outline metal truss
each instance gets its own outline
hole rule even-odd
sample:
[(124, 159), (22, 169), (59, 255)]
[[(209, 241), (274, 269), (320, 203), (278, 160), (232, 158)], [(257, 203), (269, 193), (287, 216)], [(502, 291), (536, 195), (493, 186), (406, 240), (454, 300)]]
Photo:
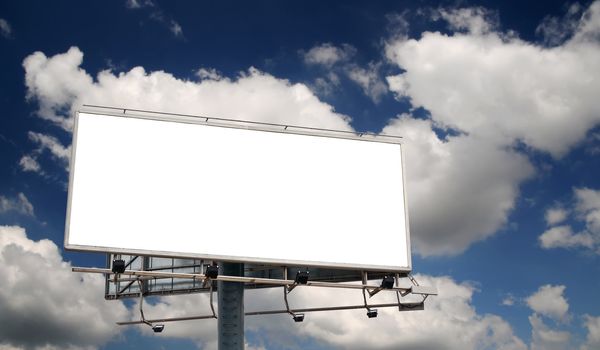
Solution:
[[(156, 323), (218, 318), (213, 303), (213, 281), (222, 281), (283, 287), (283, 297), (286, 308), (278, 310), (268, 310), (245, 312), (246, 316), (268, 315), (275, 314), (290, 314), (296, 322), (301, 322), (304, 318), (304, 313), (312, 312), (366, 309), (368, 318), (377, 317), (377, 308), (397, 307), (399, 311), (405, 311), (424, 310), (424, 303), (429, 295), (437, 295), (437, 289), (430, 287), (420, 286), (413, 276), (396, 274), (390, 275), (393, 280), (393, 285), (383, 283), (379, 285), (369, 284), (367, 272), (362, 272), (362, 284), (350, 284), (331, 282), (307, 280), (303, 281), (288, 279), (286, 267), (284, 270), (283, 279), (247, 277), (220, 275), (212, 278), (203, 273), (183, 273), (137, 270), (126, 270), (121, 273), (115, 273), (109, 268), (95, 268), (73, 267), (72, 272), (93, 273), (100, 273), (116, 279), (122, 276), (127, 276), (129, 282), (139, 284), (140, 312), (141, 320), (117, 322), (118, 325), (146, 324), (151, 326), (156, 333), (162, 331), (163, 326)], [(196, 280), (209, 288), (211, 314), (194, 316), (154, 319), (146, 319), (143, 312), (144, 282), (161, 278), (176, 278)], [(363, 290), (363, 304), (352, 305), (310, 308), (290, 308), (288, 301), (288, 294), (298, 286), (351, 289)], [(368, 304), (367, 293), (371, 297), (382, 291), (396, 293), (397, 303), (390, 303)], [(422, 300), (415, 302), (402, 302), (402, 298), (410, 294), (420, 296)], [(407, 287), (400, 286), (399, 281), (401, 277), (407, 277), (411, 284)]]

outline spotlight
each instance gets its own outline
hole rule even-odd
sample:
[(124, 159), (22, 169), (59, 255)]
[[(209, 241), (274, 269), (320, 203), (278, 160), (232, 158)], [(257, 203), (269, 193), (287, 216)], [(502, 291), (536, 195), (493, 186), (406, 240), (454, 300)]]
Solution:
[(384, 289), (392, 289), (394, 286), (395, 279), (393, 275), (385, 275), (381, 283), (381, 288)]
[(368, 318), (376, 318), (378, 316), (378, 312), (377, 309), (368, 309), (368, 310), (367, 314)]
[(160, 333), (164, 330), (164, 326), (163, 324), (160, 324), (152, 326), (152, 330), (156, 333)]
[(298, 284), (307, 284), (309, 277), (309, 271), (298, 271), (295, 278), (295, 283)]
[(216, 279), (218, 275), (218, 266), (211, 265), (206, 268), (205, 275), (206, 277), (212, 279)]
[(120, 274), (125, 272), (125, 261), (121, 259), (116, 259), (118, 260), (114, 260), (112, 266), (112, 272), (116, 274)]
[(303, 314), (294, 314), (293, 316), (293, 320), (296, 322), (303, 322), (305, 315)]

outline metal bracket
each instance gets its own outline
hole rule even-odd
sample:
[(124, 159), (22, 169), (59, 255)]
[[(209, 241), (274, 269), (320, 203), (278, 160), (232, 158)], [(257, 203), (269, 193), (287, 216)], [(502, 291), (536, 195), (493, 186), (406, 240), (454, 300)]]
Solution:
[[(302, 322), (304, 319), (304, 314), (296, 313), (295, 313), (290, 309), (288, 300), (287, 296), (290, 291), (298, 284), (295, 283), (290, 286), (291, 285), (284, 285), (283, 288), (284, 297), (284, 301), (286, 308), (287, 313), (289, 313), (292, 317), (295, 322)], [(287, 280), (287, 267), (284, 267), (284, 270), (283, 274), (284, 276), (284, 280)]]

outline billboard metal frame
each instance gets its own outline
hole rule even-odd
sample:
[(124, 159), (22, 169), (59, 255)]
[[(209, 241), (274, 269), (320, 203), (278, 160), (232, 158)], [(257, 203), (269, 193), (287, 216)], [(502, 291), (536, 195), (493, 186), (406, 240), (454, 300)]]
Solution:
[[(362, 284), (350, 284), (314, 281), (308, 281), (299, 285), (298, 281), (288, 279), (287, 270), (283, 269), (284, 279), (244, 277), (240, 276), (219, 275), (214, 278), (209, 277), (203, 273), (181, 273), (135, 270), (126, 270), (120, 273), (114, 273), (111, 269), (103, 268), (72, 267), (72, 272), (95, 273), (104, 274), (108, 277), (118, 278), (118, 275), (130, 276), (133, 282), (137, 282), (140, 286), (139, 291), (136, 296), (140, 297), (140, 320), (116, 322), (120, 325), (146, 324), (152, 326), (157, 323), (206, 319), (219, 319), (213, 304), (213, 282), (224, 282), (264, 284), (283, 287), (283, 296), (286, 309), (253, 311), (243, 313), (247, 316), (278, 314), (290, 314), (297, 323), (296, 317), (300, 316), (302, 321), (304, 317), (303, 313), (310, 312), (367, 309), (369, 318), (374, 317), (369, 313), (374, 312), (376, 318), (376, 308), (397, 307), (399, 311), (411, 311), (424, 310), (425, 300), (431, 295), (437, 295), (437, 288), (422, 286), (409, 274), (403, 274), (395, 273), (394, 278), (394, 285), (385, 287), (383, 285), (369, 284), (367, 271), (362, 271)], [(143, 299), (145, 295), (143, 286), (144, 282), (157, 278), (181, 278), (202, 281), (209, 289), (209, 303), (212, 313), (208, 315), (201, 315), (155, 319), (146, 319), (142, 309)], [(362, 290), (363, 303), (355, 305), (334, 306), (310, 308), (290, 308), (287, 296), (295, 287), (318, 287)], [(367, 300), (367, 293), (369, 298), (382, 291), (395, 293), (397, 297), (397, 303), (369, 304)], [(412, 294), (420, 296), (422, 300), (414, 302), (402, 301), (402, 298)], [(410, 286), (400, 286), (400, 278), (408, 278)]]
[[(328, 129), (230, 119), (184, 114), (168, 113), (122, 108), (87, 105), (75, 112), (68, 192), (64, 248), (70, 251), (83, 251), (174, 258), (201, 259), (226, 262), (255, 263), (282, 266), (297, 266), (352, 270), (401, 273), (411, 273), (412, 266), (409, 222), (407, 204), (405, 163), (402, 145), (402, 137), (398, 136)], [(220, 127), (300, 135), (324, 137), (393, 144), (397, 144), (400, 148), (403, 189), (404, 211), (406, 240), (407, 266), (388, 266), (311, 261), (278, 259), (190, 253), (182, 253), (136, 249), (126, 249), (110, 247), (74, 245), (69, 243), (69, 225), (70, 221), (77, 146), (77, 139), (78, 117), (80, 112), (84, 113), (126, 118), (131, 118), (202, 125), (214, 127)], [(381, 254), (394, 254), (392, 249)]]

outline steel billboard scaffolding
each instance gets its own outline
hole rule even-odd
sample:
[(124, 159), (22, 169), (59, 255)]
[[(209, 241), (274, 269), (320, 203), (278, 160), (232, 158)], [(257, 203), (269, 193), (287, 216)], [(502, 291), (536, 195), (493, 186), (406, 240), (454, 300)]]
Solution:
[[(110, 253), (108, 268), (72, 268), (77, 272), (100, 273), (107, 275), (106, 298), (140, 297), (140, 320), (118, 324), (147, 323), (158, 333), (165, 328), (154, 323), (219, 317), (220, 349), (243, 348), (243, 317), (288, 312), (296, 322), (302, 321), (306, 312), (365, 308), (369, 317), (377, 317), (376, 307), (397, 307), (401, 311), (422, 309), (426, 296), (437, 294), (434, 289), (420, 286), (409, 274), (412, 270), (403, 157), (400, 137), (394, 136), (178, 114), (87, 105), (75, 115), (65, 234), (65, 249)], [(148, 295), (202, 292), (210, 292), (212, 314), (147, 321), (142, 310), (143, 297)], [(361, 289), (363, 304), (315, 308), (290, 309), (286, 295), (298, 286)], [(286, 309), (243, 312), (243, 287), (278, 287), (282, 287)], [(366, 299), (382, 291), (396, 292), (398, 303), (370, 305)], [(379, 241), (387, 250), (365, 249), (365, 241)], [(219, 293), (219, 313), (215, 313), (212, 301), (213, 288)], [(421, 295), (420, 302), (401, 302), (409, 294)], [(368, 284), (368, 278), (383, 278), (380, 285)], [(408, 287), (400, 286), (399, 281), (405, 278), (411, 283)], [(281, 235), (297, 239), (293, 245)], [(358, 284), (339, 283), (347, 281), (362, 281)], [(171, 287), (156, 281), (171, 281)], [(295, 272), (295, 279), (287, 278)]]

